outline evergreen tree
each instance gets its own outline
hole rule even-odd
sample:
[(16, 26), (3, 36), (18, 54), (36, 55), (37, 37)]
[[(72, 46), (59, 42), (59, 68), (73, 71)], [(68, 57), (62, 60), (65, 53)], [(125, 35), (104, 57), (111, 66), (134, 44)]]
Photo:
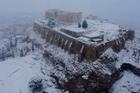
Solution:
[(81, 28), (81, 23), (78, 23), (78, 28)]
[(56, 25), (56, 21), (52, 18), (50, 18), (48, 22), (48, 26), (51, 28), (55, 27)]
[(29, 88), (31, 89), (32, 93), (43, 93), (40, 91), (43, 91), (43, 86), (42, 79), (33, 79), (35, 80), (31, 80), (29, 83)]
[(34, 42), (32, 40), (32, 51), (36, 50), (35, 49), (34, 46)]
[(1, 59), (4, 60), (5, 60), (5, 53), (3, 52), (5, 52), (4, 49), (5, 48), (2, 48)]
[(20, 57), (23, 57), (24, 55), (24, 53), (22, 49), (20, 51)]
[(86, 29), (88, 26), (88, 24), (86, 20), (84, 20), (82, 24), (82, 28)]

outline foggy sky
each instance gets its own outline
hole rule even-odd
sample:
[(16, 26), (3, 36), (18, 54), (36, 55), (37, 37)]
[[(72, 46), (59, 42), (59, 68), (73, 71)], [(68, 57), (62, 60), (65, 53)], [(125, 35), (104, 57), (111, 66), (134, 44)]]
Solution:
[(77, 11), (81, 11), (87, 14), (93, 14), (99, 16), (103, 18), (107, 18), (113, 21), (114, 22), (119, 23), (136, 28), (136, 29), (140, 29), (140, 25), (139, 27), (140, 21), (140, 0), (0, 0), (0, 15), (3, 15), (9, 13), (9, 14), (24, 13), (44, 13), (42, 12), (50, 8), (55, 8), (59, 9)]

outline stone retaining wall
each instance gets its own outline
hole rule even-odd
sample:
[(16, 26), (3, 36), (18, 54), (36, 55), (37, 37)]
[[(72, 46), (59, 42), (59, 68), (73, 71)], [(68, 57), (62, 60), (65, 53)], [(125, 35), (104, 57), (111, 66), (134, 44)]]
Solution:
[(134, 31), (130, 30), (126, 32), (122, 35), (123, 36), (115, 40), (110, 41), (104, 44), (98, 45), (100, 46), (95, 46), (89, 45), (85, 43), (79, 41), (75, 38), (63, 33), (59, 32), (56, 31), (46, 27), (44, 27), (36, 23), (34, 23), (33, 27), (34, 31), (38, 32), (38, 33), (42, 35), (40, 36), (46, 40), (46, 42), (48, 42), (59, 47), (60, 47), (65, 50), (69, 52), (70, 53), (75, 54), (79, 54), (79, 59), (81, 60), (85, 59), (90, 60), (96, 60), (106, 49), (111, 48), (115, 51), (117, 52), (124, 47), (126, 39), (127, 40), (132, 40), (134, 37)]

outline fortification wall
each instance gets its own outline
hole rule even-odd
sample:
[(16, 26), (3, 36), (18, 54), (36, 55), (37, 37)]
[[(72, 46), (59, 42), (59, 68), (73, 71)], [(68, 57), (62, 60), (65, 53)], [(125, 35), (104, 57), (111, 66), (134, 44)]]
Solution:
[(85, 43), (81, 42), (70, 36), (66, 34), (58, 32), (49, 28), (45, 27), (42, 26), (36, 23), (34, 23), (33, 27), (34, 31), (38, 32), (38, 33), (42, 35), (40, 36), (46, 40), (46, 42), (50, 42), (49, 43), (57, 46), (60, 47), (66, 51), (68, 51), (70, 53), (75, 54), (79, 54), (79, 59), (81, 60), (85, 59), (90, 60), (96, 60), (106, 49), (111, 48), (115, 51), (117, 52), (124, 47), (125, 41), (130, 39), (131, 41), (134, 37), (134, 31), (131, 30), (126, 32), (126, 33), (122, 35), (123, 36), (115, 40), (110, 41), (104, 44), (98, 45), (100, 46), (95, 46), (89, 45)]

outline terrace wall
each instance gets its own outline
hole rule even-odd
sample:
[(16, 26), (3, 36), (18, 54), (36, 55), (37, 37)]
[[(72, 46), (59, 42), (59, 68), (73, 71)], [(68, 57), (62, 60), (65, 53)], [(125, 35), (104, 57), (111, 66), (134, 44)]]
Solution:
[(104, 44), (102, 44), (98, 46), (92, 46), (85, 43), (81, 42), (70, 36), (66, 34), (59, 32), (56, 31), (46, 27), (44, 27), (36, 23), (34, 23), (33, 27), (34, 31), (38, 32), (38, 33), (42, 35), (40, 36), (46, 40), (46, 42), (50, 42), (49, 43), (57, 46), (60, 47), (66, 51), (68, 51), (70, 53), (75, 54), (79, 54), (79, 59), (81, 60), (85, 59), (90, 60), (96, 60), (106, 49), (111, 48), (115, 51), (117, 52), (121, 49), (124, 48), (125, 41), (128, 40), (132, 40), (134, 37), (134, 31), (130, 30), (126, 32), (123, 36), (115, 40), (110, 41)]

